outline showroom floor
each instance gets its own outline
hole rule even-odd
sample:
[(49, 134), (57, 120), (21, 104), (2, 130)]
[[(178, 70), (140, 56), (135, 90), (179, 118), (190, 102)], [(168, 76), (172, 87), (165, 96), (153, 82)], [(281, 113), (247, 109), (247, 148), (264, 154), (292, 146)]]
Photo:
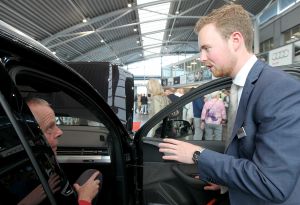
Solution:
[(148, 114), (134, 113), (133, 124), (133, 131), (135, 131), (139, 129), (149, 118), (149, 115)]

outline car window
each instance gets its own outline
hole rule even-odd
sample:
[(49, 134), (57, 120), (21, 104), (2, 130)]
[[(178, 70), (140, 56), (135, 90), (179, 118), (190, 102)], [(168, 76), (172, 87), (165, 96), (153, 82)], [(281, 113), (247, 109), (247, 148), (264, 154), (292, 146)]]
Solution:
[(200, 96), (194, 100), (189, 102), (170, 113), (163, 123), (163, 121), (153, 127), (150, 131), (147, 136), (152, 132), (152, 137), (162, 138), (166, 137), (171, 138), (186, 140), (199, 141), (223, 141), (226, 139), (228, 127), (228, 122), (229, 94), (229, 89), (222, 89), (209, 93), (204, 96)]
[[(37, 204), (41, 202), (46, 204), (50, 204), (47, 195), (43, 194), (44, 190), (40, 180), (34, 167), (17, 134), (13, 125), (0, 105), (0, 165), (0, 180), (1, 200), (3, 201), (10, 202), (10, 204), (16, 204), (21, 202), (25, 204)], [(49, 186), (50, 184), (50, 180), (55, 178), (66, 190), (61, 190), (61, 194), (71, 195), (72, 191), (71, 187), (65, 182), (57, 165), (50, 147), (45, 142), (38, 128), (37, 124), (33, 121), (33, 117), (29, 115), (21, 115), (21, 113), (15, 113), (16, 118), (37, 162), (41, 168), (42, 173), (47, 181), (49, 178)]]
[[(88, 109), (87, 110), (88, 105), (85, 105), (78, 101), (78, 95), (72, 96), (68, 94), (62, 90), (55, 92), (48, 93), (44, 93), (36, 91), (30, 93), (23, 90), (23, 95), (27, 97), (27, 98), (36, 97), (44, 99), (50, 104), (55, 113), (56, 119), (56, 123), (63, 132), (62, 136), (58, 138), (58, 158), (61, 159), (60, 155), (73, 155), (75, 156), (79, 154), (79, 152), (83, 155), (93, 152), (97, 153), (100, 152), (107, 155), (108, 153), (108, 146), (107, 139), (109, 134), (109, 130), (102, 122), (99, 118), (99, 114), (93, 113)], [(78, 158), (79, 162), (83, 159)]]
[[(120, 183), (120, 179), (115, 176), (125, 176), (121, 179), (122, 183), (128, 178), (124, 174), (124, 169), (125, 163), (132, 163), (131, 148), (125, 138), (130, 139), (124, 127), (105, 101), (95, 92), (95, 90), (83, 81), (75, 73), (73, 77), (78, 77), (79, 82), (70, 82), (62, 76), (52, 75), (46, 72), (40, 72), (26, 67), (20, 66), (13, 69), (14, 78), (17, 86), (24, 98), (41, 98), (45, 100), (49, 103), (55, 114), (56, 118), (56, 123), (63, 133), (58, 139), (58, 146), (56, 159), (67, 177), (71, 185), (75, 183), (79, 176), (87, 169), (95, 169), (100, 170), (107, 183), (102, 187), (101, 194), (99, 201), (119, 201), (124, 200), (112, 196), (113, 190), (115, 190), (115, 183)], [(118, 186), (118, 196), (125, 192), (125, 186)]]

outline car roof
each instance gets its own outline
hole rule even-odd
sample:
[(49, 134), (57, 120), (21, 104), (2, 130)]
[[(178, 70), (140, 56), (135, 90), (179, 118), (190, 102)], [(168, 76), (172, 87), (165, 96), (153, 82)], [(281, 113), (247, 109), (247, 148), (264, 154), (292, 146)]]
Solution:
[[(1, 41), (0, 55), (4, 64), (17, 61), (16, 66), (6, 66), (12, 77), (16, 82), (17, 76), (24, 75), (23, 79), (25, 83), (31, 83), (32, 87), (40, 89), (42, 84), (48, 92), (56, 92), (55, 88), (48, 86), (41, 80), (34, 79), (30, 81), (28, 78), (31, 74), (22, 73), (20, 70), (36, 72), (37, 73), (41, 72), (47, 75), (55, 77), (58, 81), (62, 81), (66, 84), (74, 85), (81, 90), (95, 102), (97, 103), (98, 107), (105, 112), (108, 117), (116, 123), (121, 125), (120, 127), (123, 127), (119, 119), (111, 109), (101, 95), (85, 78), (54, 55), (51, 51), (35, 40), (0, 20), (0, 43)], [(127, 131), (122, 128), (123, 133)]]

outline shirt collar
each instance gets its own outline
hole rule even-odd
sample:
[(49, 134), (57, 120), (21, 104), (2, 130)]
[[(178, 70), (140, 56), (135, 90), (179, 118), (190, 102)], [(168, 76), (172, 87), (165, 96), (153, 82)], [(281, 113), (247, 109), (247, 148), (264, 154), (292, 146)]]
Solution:
[(247, 77), (251, 69), (257, 60), (257, 58), (254, 54), (244, 65), (237, 74), (234, 78), (233, 81), (233, 83), (241, 87), (244, 87)]

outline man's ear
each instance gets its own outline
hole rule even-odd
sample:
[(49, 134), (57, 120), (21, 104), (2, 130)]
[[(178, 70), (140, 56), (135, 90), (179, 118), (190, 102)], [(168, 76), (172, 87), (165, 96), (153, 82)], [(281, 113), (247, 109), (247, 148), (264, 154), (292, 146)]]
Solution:
[(244, 42), (244, 39), (241, 33), (239, 32), (233, 32), (230, 37), (232, 42), (233, 49), (236, 51), (239, 49), (240, 49)]

